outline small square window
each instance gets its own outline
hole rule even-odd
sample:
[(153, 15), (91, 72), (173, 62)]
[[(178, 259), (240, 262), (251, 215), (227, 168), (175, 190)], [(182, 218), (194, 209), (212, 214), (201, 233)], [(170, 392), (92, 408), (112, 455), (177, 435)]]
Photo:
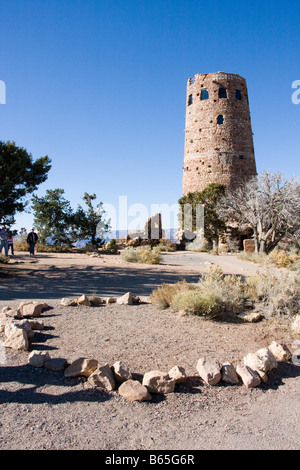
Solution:
[(219, 90), (219, 98), (227, 98), (227, 93), (226, 88), (224, 88), (220, 87)]
[(217, 120), (217, 124), (223, 124), (224, 120), (224, 119), (223, 115), (218, 115)]
[(236, 100), (242, 100), (241, 90), (237, 89), (236, 90)]
[(239, 155), (238, 159), (239, 157), (239, 160), (243, 160), (244, 159), (244, 155)]
[(207, 89), (203, 89), (202, 91), (201, 89), (201, 100), (205, 100), (209, 99), (209, 93)]

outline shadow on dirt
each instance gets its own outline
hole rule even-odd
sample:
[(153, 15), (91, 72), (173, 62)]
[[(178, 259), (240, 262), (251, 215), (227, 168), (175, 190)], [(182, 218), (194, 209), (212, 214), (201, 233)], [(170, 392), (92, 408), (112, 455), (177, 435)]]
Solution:
[(79, 296), (83, 294), (89, 295), (108, 296), (121, 295), (129, 291), (136, 295), (146, 296), (150, 294), (153, 289), (160, 286), (163, 283), (175, 283), (184, 279), (190, 282), (197, 282), (200, 274), (188, 275), (170, 272), (162, 266), (159, 271), (151, 270), (152, 268), (136, 269), (132, 266), (129, 270), (127, 266), (114, 267), (98, 266), (80, 266), (72, 265), (67, 267), (48, 267), (42, 266), (33, 269), (23, 268), (12, 266), (8, 268), (1, 268), (0, 300), (29, 299), (29, 298), (42, 299), (47, 299), (63, 297)]

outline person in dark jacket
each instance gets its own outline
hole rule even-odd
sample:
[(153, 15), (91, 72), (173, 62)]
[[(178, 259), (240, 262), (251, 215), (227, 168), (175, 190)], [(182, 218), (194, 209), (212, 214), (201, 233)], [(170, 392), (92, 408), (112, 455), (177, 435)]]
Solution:
[(38, 239), (38, 237), (33, 228), (29, 234), (28, 233), (27, 240), (28, 245), (29, 243), (29, 248), (30, 256), (35, 256), (35, 246)]

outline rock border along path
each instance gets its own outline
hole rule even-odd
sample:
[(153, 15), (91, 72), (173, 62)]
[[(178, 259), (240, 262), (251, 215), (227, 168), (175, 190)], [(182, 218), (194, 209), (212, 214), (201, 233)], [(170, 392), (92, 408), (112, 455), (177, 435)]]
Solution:
[[(149, 371), (145, 373), (141, 382), (133, 379), (133, 373), (125, 363), (119, 360), (112, 365), (106, 364), (100, 364), (95, 358), (81, 357), (69, 364), (65, 358), (52, 359), (47, 351), (32, 350), (28, 357), (28, 363), (37, 368), (44, 367), (51, 370), (63, 372), (65, 377), (85, 377), (91, 386), (99, 388), (108, 393), (117, 389), (119, 394), (129, 401), (148, 401), (152, 398), (151, 394), (160, 394), (164, 395), (176, 391), (176, 384), (185, 382), (188, 378), (183, 367), (176, 364), (167, 372), (156, 370)], [(236, 368), (229, 362), (221, 363), (215, 358), (210, 356), (199, 358), (196, 367), (199, 376), (205, 385), (210, 386), (216, 385), (221, 381), (227, 384), (236, 385), (242, 384), (247, 388), (253, 388), (267, 382), (268, 378), (267, 374), (277, 367), (277, 362), (289, 362), (292, 356), (288, 348), (285, 344), (273, 340), (268, 347), (246, 355)], [(21, 303), (17, 309), (13, 309), (8, 306), (3, 308), (0, 320), (0, 332), (4, 333), (6, 337), (3, 346), (18, 350), (28, 351), (30, 338), (34, 336), (34, 330), (42, 330), (44, 326), (40, 320), (35, 320), (46, 310), (50, 308), (46, 303), (29, 301)], [(60, 301), (62, 306), (94, 306), (115, 303), (119, 305), (129, 305), (139, 304), (141, 299), (128, 292), (122, 296), (117, 298), (110, 297), (106, 298), (95, 297), (89, 298), (84, 294), (76, 299), (68, 299), (64, 298)]]

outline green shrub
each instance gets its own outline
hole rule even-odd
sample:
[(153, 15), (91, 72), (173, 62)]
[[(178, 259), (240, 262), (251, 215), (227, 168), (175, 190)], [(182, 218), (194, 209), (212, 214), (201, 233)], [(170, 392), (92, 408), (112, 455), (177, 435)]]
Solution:
[(275, 273), (261, 273), (247, 280), (248, 286), (252, 289), (252, 293), (260, 303), (266, 316), (292, 316), (298, 313), (300, 301), (300, 278), (299, 273), (287, 271), (283, 271)]
[(172, 300), (171, 307), (177, 311), (181, 311), (187, 314), (193, 314), (203, 316), (207, 318), (212, 319), (218, 317), (224, 309), (222, 299), (218, 293), (208, 289), (202, 289), (200, 290), (195, 290), (189, 291), (179, 292), (174, 296)]
[(153, 250), (146, 248), (140, 248), (138, 251), (139, 261), (140, 263), (151, 264), (160, 264), (161, 260), (161, 254), (159, 250), (153, 249)]
[(196, 288), (192, 285), (183, 280), (178, 282), (174, 284), (170, 284), (164, 283), (160, 287), (153, 290), (150, 295), (150, 300), (153, 306), (159, 309), (165, 309), (170, 307), (174, 297), (178, 292), (186, 291), (191, 290)]
[(117, 253), (118, 249), (118, 245), (115, 239), (113, 239), (111, 240), (105, 244), (105, 249), (109, 251), (111, 253)]
[(133, 247), (129, 247), (121, 252), (121, 258), (123, 261), (135, 263), (152, 264), (159, 264), (161, 261), (161, 255), (160, 251), (155, 249), (151, 250), (150, 248), (140, 248), (136, 249)]
[(126, 262), (137, 263), (139, 262), (139, 255), (137, 251), (132, 247), (128, 247), (121, 252), (121, 259)]

